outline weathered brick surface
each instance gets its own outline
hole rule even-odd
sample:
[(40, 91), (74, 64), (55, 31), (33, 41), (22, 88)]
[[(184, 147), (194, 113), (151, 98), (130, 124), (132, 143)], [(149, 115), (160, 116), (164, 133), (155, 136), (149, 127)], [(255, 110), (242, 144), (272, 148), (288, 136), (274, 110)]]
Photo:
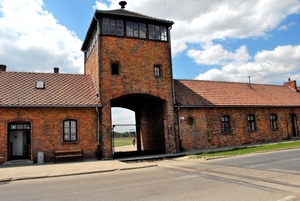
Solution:
[[(161, 147), (165, 147), (167, 153), (176, 152), (177, 150), (175, 140), (172, 89), (172, 81), (171, 58), (169, 43), (165, 42), (110, 36), (101, 36), (98, 41), (100, 44), (100, 53), (94, 50), (86, 62), (86, 74), (91, 73), (97, 81), (97, 71), (92, 69), (98, 68), (98, 63), (94, 61), (100, 61), (100, 76), (99, 85), (100, 99), (102, 104), (101, 113), (101, 120), (102, 154), (104, 158), (112, 158), (112, 147), (111, 104), (113, 100), (136, 94), (147, 96), (158, 99), (163, 103), (163, 108), (160, 108), (164, 112), (154, 113), (158, 110), (149, 110), (146, 112), (134, 111), (146, 116), (141, 116), (141, 120), (147, 120), (148, 127), (144, 127), (141, 134), (145, 143), (143, 148), (157, 149)], [(111, 70), (111, 63), (118, 63), (119, 67), (119, 75), (112, 75)], [(158, 78), (154, 76), (154, 65), (161, 65), (162, 76)], [(162, 140), (165, 145), (158, 144), (155, 146), (153, 142), (158, 140)], [(149, 120), (149, 115), (156, 119), (155, 121)], [(158, 102), (154, 101), (149, 104), (157, 104)], [(148, 133), (153, 133), (152, 137)], [(160, 128), (159, 132), (156, 127)]]
[[(8, 156), (7, 146), (8, 136), (8, 124), (14, 122), (30, 122), (30, 136), (31, 140), (30, 153), (30, 159), (33, 160), (36, 158), (39, 151), (43, 151), (44, 155), (45, 161), (53, 160), (53, 152), (57, 149), (83, 149), (85, 159), (86, 158), (94, 158), (97, 147), (97, 137), (96, 132), (97, 124), (96, 122), (97, 116), (94, 108), (0, 108), (1, 119), (0, 120), (0, 140), (5, 143), (0, 143), (0, 156), (3, 156), (3, 160), (7, 162)], [(77, 120), (77, 134), (78, 142), (63, 142), (63, 121), (67, 119), (72, 119)]]
[(97, 40), (85, 64), (85, 71), (84, 73), (88, 75), (92, 75), (94, 81), (96, 86), (99, 86), (98, 75), (99, 75), (98, 66), (98, 42)]
[[(277, 141), (290, 139), (292, 135), (292, 125), (291, 114), (300, 115), (300, 108), (194, 108), (190, 109), (184, 108), (180, 108), (180, 115), (186, 119), (180, 121), (182, 137), (182, 144), (183, 150), (189, 150), (205, 148), (226, 146), (246, 144)], [(230, 122), (231, 132), (224, 134), (221, 130), (221, 115), (226, 115), (230, 117)], [(255, 115), (255, 120), (256, 130), (252, 131), (248, 129), (247, 115)], [(278, 120), (277, 119), (278, 130), (272, 130), (270, 126), (270, 114), (277, 114)], [(187, 121), (188, 117), (194, 117), (194, 122), (191, 126)], [(297, 126), (299, 129), (299, 123), (297, 122)]]

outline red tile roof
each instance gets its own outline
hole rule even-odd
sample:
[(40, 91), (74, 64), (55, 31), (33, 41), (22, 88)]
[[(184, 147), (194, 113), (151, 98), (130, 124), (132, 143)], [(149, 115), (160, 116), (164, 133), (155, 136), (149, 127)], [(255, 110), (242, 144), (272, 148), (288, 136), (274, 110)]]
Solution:
[[(1, 90), (0, 97), (0, 107), (24, 107), (28, 106), (43, 107), (91, 107), (99, 104), (96, 94), (96, 89), (92, 77), (88, 75), (72, 74), (44, 73), (11, 72), (0, 71), (0, 86)], [(44, 89), (36, 89), (36, 81), (42, 81), (46, 84)]]
[(190, 107), (196, 107), (237, 106), (267, 106), (265, 107), (274, 106), (278, 107), (287, 106), (300, 106), (300, 93), (294, 90), (287, 86), (259, 84), (240, 83), (230, 82), (209, 81), (195, 80), (174, 80), (174, 84), (176, 100), (177, 105), (185, 106)]

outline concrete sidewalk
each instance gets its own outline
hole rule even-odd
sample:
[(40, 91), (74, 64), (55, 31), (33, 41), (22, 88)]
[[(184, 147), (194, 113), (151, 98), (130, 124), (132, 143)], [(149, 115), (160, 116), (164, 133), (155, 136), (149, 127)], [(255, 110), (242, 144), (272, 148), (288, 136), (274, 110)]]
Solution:
[[(0, 182), (6, 182), (19, 180), (32, 179), (44, 178), (66, 176), (96, 173), (116, 171), (143, 168), (158, 166), (156, 164), (144, 162), (127, 163), (116, 160), (109, 160), (105, 161), (97, 160), (92, 161), (78, 162), (61, 163), (53, 164), (55, 163), (35, 164), (23, 166), (14, 166), (8, 167), (2, 166), (0, 169)], [(26, 161), (23, 162), (26, 163)]]
[[(192, 151), (179, 153), (175, 154), (167, 154), (144, 156), (125, 158), (117, 160), (93, 160), (82, 162), (72, 162), (66, 163), (66, 162), (54, 164), (54, 163), (35, 164), (31, 161), (20, 161), (20, 165), (17, 161), (13, 161), (10, 167), (3, 165), (5, 164), (0, 165), (0, 182), (6, 182), (19, 180), (32, 179), (64, 176), (96, 173), (116, 171), (135, 169), (142, 168), (153, 167), (157, 166), (157, 163), (147, 162), (147, 160), (152, 160), (168, 158), (180, 157), (193, 155), (205, 152), (214, 152), (218, 151), (231, 150), (237, 148), (251, 147), (256, 146), (262, 144), (254, 144), (250, 145), (246, 145), (223, 147), (196, 150)], [(287, 143), (295, 141), (296, 140), (290, 140), (288, 141), (283, 141)], [(136, 161), (134, 162), (126, 163), (130, 161)], [(268, 144), (272, 144), (274, 143), (265, 143)], [(275, 142), (275, 144), (280, 142)], [(136, 162), (141, 161), (143, 162)]]

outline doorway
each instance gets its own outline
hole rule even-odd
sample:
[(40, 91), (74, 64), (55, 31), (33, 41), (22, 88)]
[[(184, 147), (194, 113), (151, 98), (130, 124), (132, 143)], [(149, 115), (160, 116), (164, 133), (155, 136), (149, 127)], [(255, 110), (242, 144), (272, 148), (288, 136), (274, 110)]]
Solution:
[(30, 159), (30, 124), (28, 123), (9, 123), (8, 126), (8, 160), (26, 159)]
[[(134, 143), (130, 143), (133, 141), (129, 141), (130, 145), (129, 146), (130, 150), (119, 151), (113, 147), (114, 158), (119, 158), (133, 156), (151, 155), (158, 154), (163, 154), (166, 152), (165, 145), (165, 128), (164, 121), (166, 118), (165, 105), (165, 101), (155, 97), (146, 95), (138, 94), (133, 94), (125, 96), (112, 100), (111, 101), (111, 108), (121, 108), (131, 112), (132, 114), (132, 118), (127, 118), (123, 116), (123, 121), (114, 122), (114, 114), (113, 117), (112, 128), (113, 144), (114, 146), (114, 137), (116, 137), (118, 133), (125, 133), (125, 137), (126, 136), (132, 140), (135, 139)], [(131, 119), (134, 121), (129, 121)]]
[(299, 137), (298, 133), (297, 122), (297, 118), (296, 114), (292, 114), (291, 116), (292, 122), (292, 130), (293, 132), (292, 137)]

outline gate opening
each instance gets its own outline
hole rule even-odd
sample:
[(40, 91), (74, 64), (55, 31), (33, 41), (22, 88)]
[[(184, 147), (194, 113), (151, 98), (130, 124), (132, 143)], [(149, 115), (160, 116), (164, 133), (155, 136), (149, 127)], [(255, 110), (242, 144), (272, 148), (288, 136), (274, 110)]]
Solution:
[[(166, 153), (165, 144), (165, 125), (164, 125), (166, 117), (165, 106), (165, 101), (152, 96), (137, 94), (120, 97), (111, 101), (112, 117), (112, 136), (113, 152), (114, 158), (130, 157), (157, 154), (162, 154)], [(121, 139), (116, 139), (120, 135), (126, 138), (127, 136), (127, 150), (116, 142)], [(118, 114), (115, 113), (114, 108), (118, 111), (123, 111)], [(132, 114), (128, 116), (124, 114), (128, 112)], [(135, 145), (131, 142), (135, 139)]]

